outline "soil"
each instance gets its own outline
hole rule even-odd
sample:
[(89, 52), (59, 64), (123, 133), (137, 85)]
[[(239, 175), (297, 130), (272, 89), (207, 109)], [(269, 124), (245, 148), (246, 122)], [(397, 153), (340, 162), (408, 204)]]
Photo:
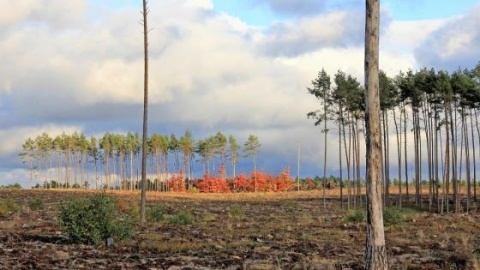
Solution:
[[(161, 205), (167, 214), (175, 214), (182, 210), (191, 211), (194, 223), (187, 225), (170, 224), (166, 222), (149, 222), (142, 228), (137, 228), (134, 237), (130, 240), (106, 246), (72, 244), (62, 231), (57, 219), (59, 202), (73, 197), (88, 196), (90, 192), (38, 190), (0, 190), (0, 198), (10, 198), (21, 206), (22, 211), (0, 215), (0, 269), (234, 269), (266, 270), (275, 269), (363, 269), (363, 259), (366, 227), (363, 222), (347, 221), (353, 210), (341, 209), (338, 198), (332, 196), (326, 200), (326, 210), (319, 191), (277, 193), (229, 194), (149, 193), (148, 206)], [(480, 269), (480, 212), (454, 213), (443, 215), (413, 210), (400, 222), (386, 227), (386, 242), (390, 269)], [(124, 201), (138, 202), (139, 193), (111, 193)], [(32, 199), (42, 200), (44, 209), (30, 209)]]

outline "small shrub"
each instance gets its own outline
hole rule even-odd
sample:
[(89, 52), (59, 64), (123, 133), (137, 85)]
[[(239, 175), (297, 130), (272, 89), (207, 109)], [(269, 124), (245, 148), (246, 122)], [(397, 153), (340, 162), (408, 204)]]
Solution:
[(104, 242), (110, 237), (118, 241), (131, 237), (134, 228), (133, 219), (130, 214), (125, 213), (116, 208), (115, 204), (115, 200), (111, 197), (104, 194), (99, 194), (92, 197), (79, 199), (71, 199), (60, 204), (59, 218), (60, 224), (64, 232), (70, 239), (73, 243), (98, 244)]
[(13, 200), (8, 198), (6, 199), (0, 199), (0, 215), (5, 215), (11, 213), (16, 213), (21, 211), (21, 207)]
[(360, 223), (365, 221), (366, 219), (365, 215), (365, 211), (361, 209), (357, 209), (353, 211), (350, 211), (347, 215), (345, 219), (349, 222)]
[(403, 208), (389, 207), (384, 209), (384, 214), (383, 212), (385, 226), (395, 226), (393, 225), (401, 226), (407, 221), (414, 220), (418, 214), (418, 210), (417, 210), (410, 208)]
[(178, 225), (188, 225), (193, 224), (193, 218), (191, 212), (184, 210), (174, 215), (169, 217), (168, 222), (169, 224)]
[(44, 208), (44, 202), (39, 198), (36, 198), (29, 200), (28, 205), (31, 210), (43, 210)]
[(245, 210), (240, 206), (232, 206), (228, 211), (228, 216), (231, 218), (239, 218), (245, 215)]
[(156, 205), (147, 209), (147, 220), (151, 222), (157, 222), (161, 221), (164, 217), (164, 209), (160, 205)]
[(403, 212), (402, 214), (402, 209), (389, 207), (390, 208), (385, 208), (383, 213), (384, 223), (385, 226), (389, 226), (396, 225), (400, 226), (403, 225), (404, 221)]

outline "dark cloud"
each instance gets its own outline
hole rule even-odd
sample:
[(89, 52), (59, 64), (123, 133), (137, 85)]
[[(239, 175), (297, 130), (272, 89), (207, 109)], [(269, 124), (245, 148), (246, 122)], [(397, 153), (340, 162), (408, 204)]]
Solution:
[(260, 51), (264, 54), (270, 56), (283, 56), (292, 57), (317, 50), (318, 48), (358, 45), (363, 42), (362, 25), (357, 22), (362, 21), (363, 17), (360, 13), (341, 11), (343, 12), (333, 12), (328, 14), (315, 17), (310, 17), (305, 19), (274, 24), (266, 31), (264, 39), (260, 42)]
[[(351, 9), (339, 10), (329, 12), (314, 17), (310, 17), (277, 23), (272, 25), (265, 31), (265, 35), (259, 44), (258, 49), (262, 54), (273, 57), (283, 56), (290, 57), (294, 57), (320, 49), (327, 48), (363, 47), (364, 41), (364, 37), (365, 13), (364, 8), (356, 7)], [(391, 14), (385, 10), (381, 10), (381, 31), (383, 34), (392, 20)]]
[(480, 6), (479, 4), (466, 15), (451, 21), (447, 23), (429, 36), (423, 43), (419, 45), (415, 51), (415, 56), (420, 66), (428, 66), (440, 69), (455, 70), (460, 67), (469, 68), (473, 66), (479, 61), (480, 51), (479, 43), (480, 45)]

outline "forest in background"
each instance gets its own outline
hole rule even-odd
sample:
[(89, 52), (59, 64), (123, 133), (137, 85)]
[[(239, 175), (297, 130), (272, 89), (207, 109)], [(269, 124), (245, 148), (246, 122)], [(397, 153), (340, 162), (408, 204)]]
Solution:
[[(409, 196), (408, 187), (414, 189), (415, 204), (422, 205), (422, 187), (428, 186), (428, 207), (440, 211), (460, 208), (461, 198), (459, 194), (460, 186), (465, 186), (468, 206), (477, 196), (477, 147), (480, 143), (480, 129), (478, 123), (478, 114), (480, 107), (480, 62), (476, 67), (452, 72), (424, 68), (417, 71), (400, 72), (396, 77), (388, 77), (384, 72), (380, 72), (381, 127), (383, 135), (383, 161), (382, 172), (386, 204), (400, 204)], [(86, 187), (124, 189), (131, 190), (138, 188), (141, 145), (139, 134), (130, 132), (126, 134), (105, 133), (102, 138), (88, 137), (81, 133), (68, 134), (52, 137), (45, 133), (27, 140), (22, 146), (21, 158), (30, 171), (31, 182), (44, 183), (44, 187)], [(199, 191), (239, 191), (236, 181), (242, 176), (251, 185), (241, 190), (276, 190), (270, 180), (260, 180), (260, 173), (267, 179), (276, 179), (284, 175), (287, 168), (276, 177), (256, 170), (256, 156), (261, 145), (257, 136), (251, 135), (241, 146), (233, 135), (227, 136), (220, 132), (207, 138), (196, 140), (188, 129), (182, 136), (153, 134), (148, 139), (148, 166), (149, 190), (172, 191), (173, 179), (181, 179), (187, 188), (192, 187), (199, 189), (194, 180), (211, 177), (227, 182), (228, 187), (204, 188)], [(364, 180), (362, 175), (364, 162), (362, 150), (365, 106), (362, 86), (356, 78), (340, 70), (332, 77), (322, 70), (307, 89), (319, 102), (319, 109), (307, 114), (322, 130), (324, 142), (323, 175), (302, 179), (299, 186), (294, 185), (295, 180), (290, 178), (288, 186), (292, 189), (303, 189), (340, 187), (342, 195), (345, 187), (354, 205), (360, 202)], [(338, 155), (338, 175), (327, 176), (326, 151), (336, 151)], [(253, 167), (249, 177), (245, 173), (237, 174), (236, 167), (240, 158), (251, 158)], [(334, 130), (338, 146), (327, 143), (328, 137)], [(401, 195), (392, 199), (390, 193), (393, 183)], [(454, 202), (452, 206), (445, 202), (450, 196)], [(201, 171), (202, 177), (194, 176), (195, 171)], [(260, 185), (269, 182), (270, 189)], [(391, 152), (390, 146), (396, 145)]]

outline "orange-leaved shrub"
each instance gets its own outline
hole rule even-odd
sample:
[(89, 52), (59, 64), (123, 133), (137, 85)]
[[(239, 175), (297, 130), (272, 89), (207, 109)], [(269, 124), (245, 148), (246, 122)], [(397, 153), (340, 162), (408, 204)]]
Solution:
[(200, 192), (209, 193), (226, 193), (230, 192), (230, 189), (226, 179), (221, 179), (224, 174), (224, 168), (223, 166), (219, 169), (219, 173), (216, 177), (206, 174), (203, 179), (199, 181), (198, 186)]
[(182, 174), (178, 174), (173, 176), (168, 180), (168, 186), (170, 191), (175, 192), (185, 192), (187, 191), (186, 186), (184, 179), (184, 177)]
[(290, 172), (289, 168), (285, 168), (279, 175), (275, 177), (265, 172), (260, 171), (251, 172), (249, 179), (245, 174), (239, 174), (234, 181), (234, 188), (236, 192), (249, 192), (253, 191), (266, 192), (278, 192), (287, 191), (292, 188), (294, 183), (293, 179), (289, 177)]
[(292, 178), (290, 178), (290, 170), (287, 166), (276, 178), (276, 189), (275, 191), (281, 192), (290, 190), (293, 186), (294, 182)]
[(234, 181), (234, 188), (236, 192), (239, 192), (252, 191), (251, 189), (251, 185), (250, 181), (246, 175), (246, 174), (243, 173), (236, 177), (236, 178)]

